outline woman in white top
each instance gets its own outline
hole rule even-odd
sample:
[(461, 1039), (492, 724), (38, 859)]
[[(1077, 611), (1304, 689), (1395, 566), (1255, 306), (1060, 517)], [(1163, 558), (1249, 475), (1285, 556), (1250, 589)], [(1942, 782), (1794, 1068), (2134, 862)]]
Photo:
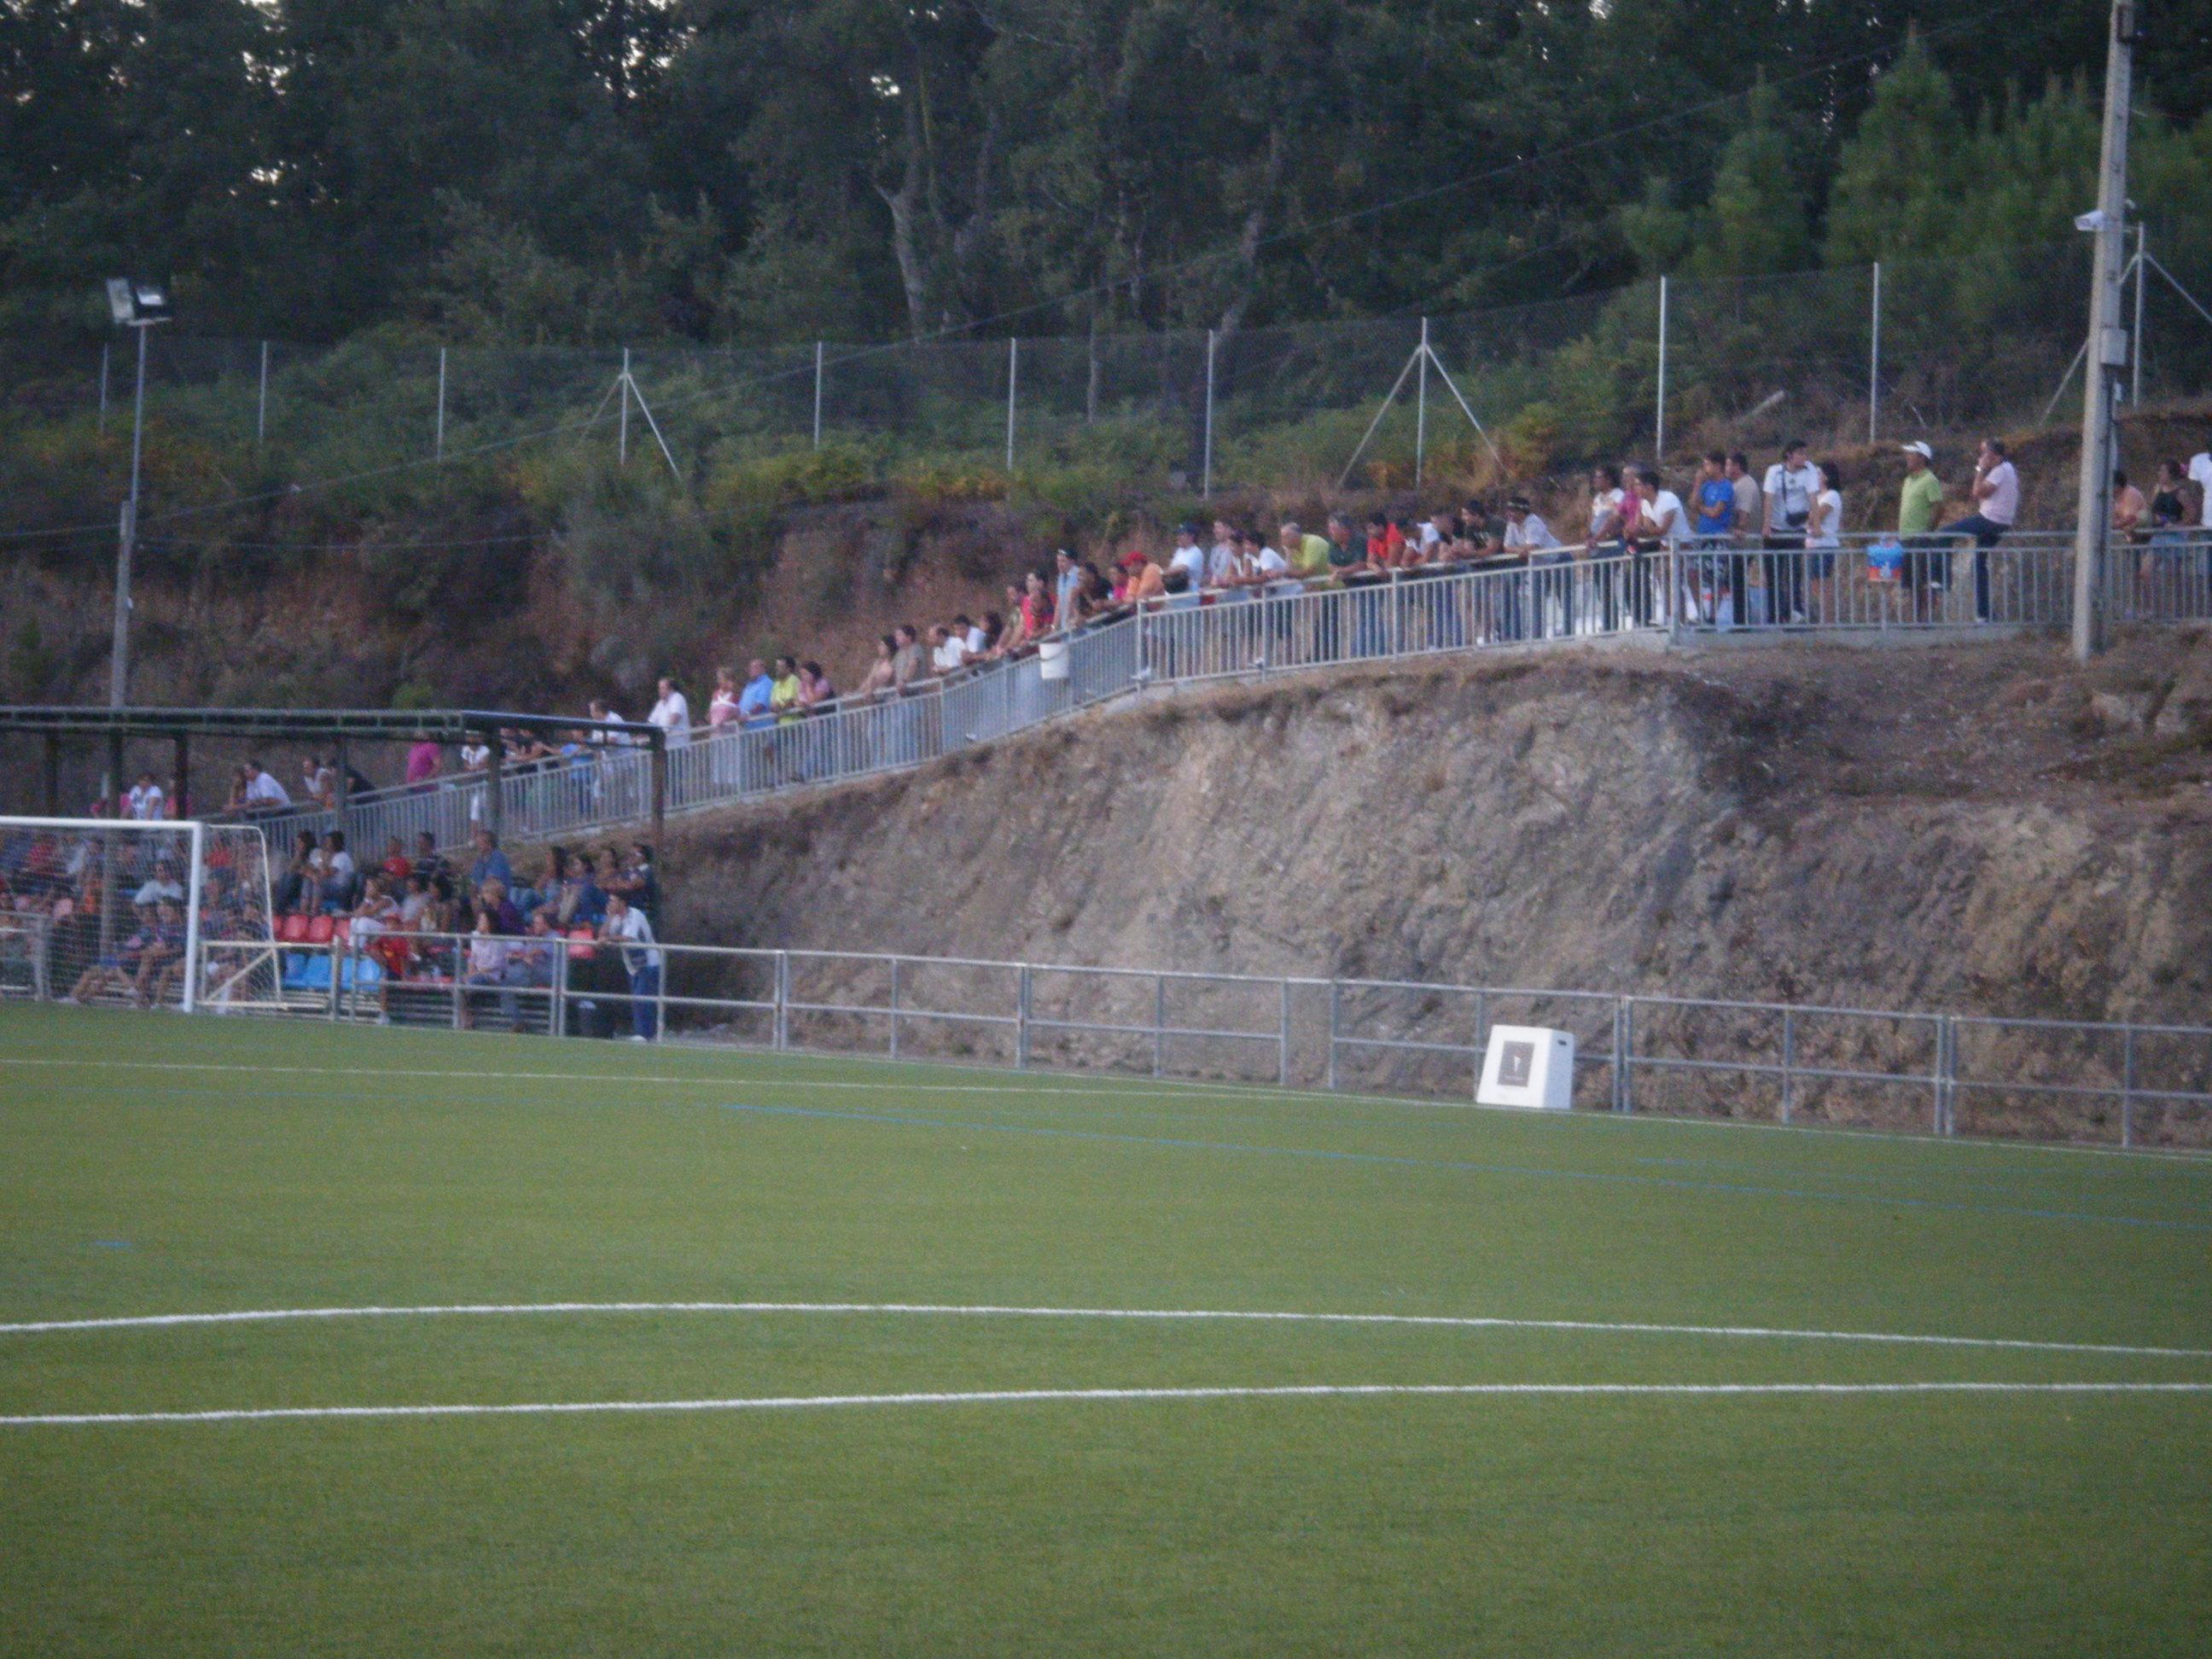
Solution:
[(1840, 538), (1843, 507), (1839, 468), (1834, 462), (1820, 463), (1821, 486), (1809, 507), (1806, 545), (1813, 621), (1834, 619), (1834, 569)]
[(738, 696), (734, 672), (727, 666), (717, 670), (715, 690), (710, 701), (709, 712), (709, 731), (716, 732), (737, 716), (738, 712)]

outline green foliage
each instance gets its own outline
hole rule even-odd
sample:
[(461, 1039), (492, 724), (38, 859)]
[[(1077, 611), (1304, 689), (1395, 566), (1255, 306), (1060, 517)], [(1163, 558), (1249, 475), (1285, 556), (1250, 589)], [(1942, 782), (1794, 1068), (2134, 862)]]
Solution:
[(1948, 253), (1961, 246), (1967, 223), (1963, 203), (1987, 179), (1976, 179), (1967, 167), (1967, 133), (1957, 111), (1950, 82), (1915, 34), (1894, 65), (1877, 78), (1869, 108), (1839, 155), (1829, 207), (1826, 252), (1832, 265)]

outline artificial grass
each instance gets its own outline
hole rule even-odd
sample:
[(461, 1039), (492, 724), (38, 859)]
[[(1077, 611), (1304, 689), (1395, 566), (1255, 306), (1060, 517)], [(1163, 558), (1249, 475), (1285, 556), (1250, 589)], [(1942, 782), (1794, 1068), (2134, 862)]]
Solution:
[[(727, 1414), (0, 1427), (0, 1652), (202, 1653), (2202, 1651), (2212, 1580), (2212, 1395), (1408, 1397), (957, 1404)], [(2212, 1163), (1577, 1116), (1559, 1121), (1441, 1107), (763, 1055), (72, 1011), (0, 1009), (0, 1322), (255, 1308), (690, 1299), (1378, 1312), (1902, 1332), (2212, 1348)], [(846, 1314), (592, 1314), (382, 1319), (0, 1335), (0, 1414), (386, 1403), (614, 1401), (1004, 1389), (1381, 1382), (2212, 1380), (2212, 1360), (1622, 1333)]]

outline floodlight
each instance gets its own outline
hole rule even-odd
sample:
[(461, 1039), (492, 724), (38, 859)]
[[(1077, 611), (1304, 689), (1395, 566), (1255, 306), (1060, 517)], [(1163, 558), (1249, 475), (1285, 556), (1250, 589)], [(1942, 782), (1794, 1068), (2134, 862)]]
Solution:
[(118, 277), (107, 279), (105, 284), (113, 321), (123, 326), (143, 325), (168, 320), (172, 312), (166, 283), (154, 281)]

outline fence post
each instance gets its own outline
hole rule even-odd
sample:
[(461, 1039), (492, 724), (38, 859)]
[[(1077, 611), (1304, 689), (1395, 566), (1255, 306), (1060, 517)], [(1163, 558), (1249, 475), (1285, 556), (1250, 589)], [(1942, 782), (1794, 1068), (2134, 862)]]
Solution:
[(1010, 336), (1009, 342), (1006, 466), (1010, 476), (1014, 470), (1018, 398), (1018, 338)]
[(1868, 438), (1869, 444), (1877, 439), (1879, 401), (1879, 380), (1881, 360), (1881, 264), (1877, 260), (1872, 264), (1872, 290), (1870, 321), (1869, 394)]
[(447, 349), (441, 345), (439, 353), (437, 402), (434, 444), (434, 459), (441, 462), (446, 421), (447, 383)]
[(104, 436), (107, 418), (110, 345), (103, 341), (100, 350), (100, 366), (99, 380), (98, 433)]
[(1936, 1016), (1936, 1056), (1932, 1083), (1934, 1093), (1934, 1133), (1947, 1137), (1953, 1133), (1953, 1096), (1956, 1078), (1956, 1037), (1954, 1017)]
[(1475, 992), (1473, 1090), (1479, 1096), (1486, 1055), (1487, 989), (1478, 988)]
[(628, 420), (631, 384), (630, 371), (630, 350), (626, 345), (622, 351), (622, 366), (620, 376), (620, 407), (618, 421), (618, 464), (626, 465)]
[(1668, 278), (1663, 274), (1659, 280), (1658, 339), (1654, 462), (1663, 466), (1667, 379), (1668, 319), (1669, 291)]
[(889, 958), (890, 969), (888, 1057), (895, 1060), (899, 1058), (899, 1013), (901, 997), (900, 957), (894, 954)]
[(1328, 1036), (1326, 1078), (1328, 1088), (1334, 1091), (1338, 1086), (1338, 1040), (1340, 1014), (1340, 981), (1332, 977), (1329, 985), (1328, 1020)]
[(818, 451), (822, 444), (823, 394), (825, 358), (823, 342), (818, 339), (815, 344), (815, 368), (812, 416), (812, 447)]
[(256, 447), (260, 447), (265, 441), (265, 422), (268, 392), (269, 343), (264, 338), (259, 343), (258, 381), (256, 428)]
[(1032, 992), (1032, 972), (1030, 964), (1024, 962), (1018, 968), (1016, 1017), (1016, 1069), (1026, 1069), (1029, 1059), (1030, 1031)]
[(563, 934), (556, 940), (556, 955), (548, 1019), (550, 1036), (562, 1037), (566, 1036), (567, 995), (569, 975), (569, 939)]
[(2124, 1026), (2124, 1048), (2121, 1103), (2121, 1145), (2124, 1149), (2131, 1148), (2133, 1143), (2132, 1099), (2135, 1088), (2136, 1063), (2134, 1025)]
[(334, 933), (329, 946), (330, 988), (327, 1012), (328, 1021), (335, 1022), (338, 1019), (341, 994), (342, 962), (339, 942)]
[[(1213, 450), (1216, 347), (1216, 331), (1209, 327), (1206, 337), (1206, 375), (1202, 460), (1201, 499), (1210, 499)], [(2138, 295), (2138, 314), (2140, 311), (2140, 283)]]
[(1632, 1019), (1630, 1000), (1625, 996), (1616, 1000), (1613, 1043), (1615, 1111), (1625, 1114), (1632, 1110), (1632, 1087), (1631, 1075), (1632, 1065)]
[(1153, 1026), (1154, 1066), (1153, 1074), (1156, 1079), (1164, 1076), (1165, 1004), (1165, 981), (1164, 973), (1155, 972), (1154, 1018)]
[(1286, 976), (1279, 983), (1279, 1086), (1289, 1086), (1291, 1072), (1292, 999), (1291, 981)]
[(1792, 1119), (1794, 1085), (1794, 1010), (1787, 1006), (1783, 1010), (1781, 1097), (1778, 1121), (1786, 1126)]
[(774, 980), (773, 1046), (779, 1051), (789, 1048), (790, 963), (788, 950), (779, 950), (775, 954), (775, 966)]

